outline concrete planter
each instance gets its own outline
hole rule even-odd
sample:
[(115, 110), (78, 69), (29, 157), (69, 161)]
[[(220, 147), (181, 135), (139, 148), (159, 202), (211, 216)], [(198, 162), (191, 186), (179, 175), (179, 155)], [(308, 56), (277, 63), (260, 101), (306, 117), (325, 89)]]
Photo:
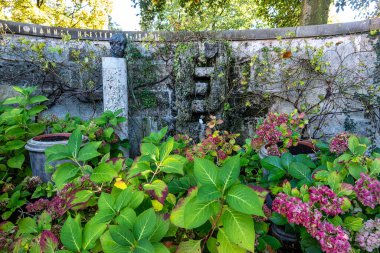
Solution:
[[(304, 154), (308, 155), (312, 160), (314, 160), (318, 157), (316, 157), (316, 153), (318, 150), (313, 143), (309, 140), (300, 140), (298, 143), (298, 145), (293, 147), (289, 148), (289, 152), (293, 155)], [(268, 156), (267, 145), (263, 145), (260, 150), (259, 153), (259, 157), (262, 159)]]
[[(45, 161), (46, 163), (45, 150), (48, 148), (55, 145), (60, 144), (66, 145), (71, 134), (69, 133), (60, 133), (56, 134), (47, 134), (38, 136), (33, 138), (28, 141), (25, 147), (29, 152), (30, 158), (30, 162), (32, 169), (32, 175), (40, 177), (45, 183), (51, 180), (51, 174), (45, 171)], [(54, 168), (58, 165), (66, 162), (70, 162), (70, 160), (63, 160), (59, 161), (53, 162), (51, 164)]]

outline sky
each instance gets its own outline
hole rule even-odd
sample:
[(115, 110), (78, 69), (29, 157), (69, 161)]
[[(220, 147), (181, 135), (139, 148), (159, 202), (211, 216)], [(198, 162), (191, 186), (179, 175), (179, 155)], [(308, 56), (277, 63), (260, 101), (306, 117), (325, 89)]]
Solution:
[[(133, 8), (133, 4), (131, 0), (112, 0), (114, 1), (112, 14), (111, 15), (114, 21), (119, 24), (124, 31), (136, 31), (140, 30), (139, 21), (141, 17), (137, 16), (140, 10)], [(344, 12), (335, 13), (335, 7), (331, 7), (330, 20), (334, 23), (339, 23), (357, 21), (360, 19), (355, 18), (355, 13), (350, 9), (346, 7)]]

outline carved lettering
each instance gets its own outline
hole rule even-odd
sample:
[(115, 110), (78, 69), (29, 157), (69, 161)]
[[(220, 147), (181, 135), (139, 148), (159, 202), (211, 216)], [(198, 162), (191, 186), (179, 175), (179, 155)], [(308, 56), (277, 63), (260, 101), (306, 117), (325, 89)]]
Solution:
[(18, 26), (19, 30), (18, 28), (20, 34), (21, 30), (21, 26), (19, 24)]
[(55, 36), (58, 36), (58, 30), (56, 29), (54, 29), (53, 32)]
[(37, 32), (37, 27), (34, 27), (33, 25), (32, 30), (35, 35)]
[(47, 28), (46, 30), (46, 34), (50, 35), (51, 33), (50, 28)]
[(80, 30), (78, 30), (77, 33), (78, 38), (81, 38), (82, 36), (82, 34)]
[(41, 27), (40, 30), (40, 34), (42, 34), (43, 36), (44, 32), (42, 28)]

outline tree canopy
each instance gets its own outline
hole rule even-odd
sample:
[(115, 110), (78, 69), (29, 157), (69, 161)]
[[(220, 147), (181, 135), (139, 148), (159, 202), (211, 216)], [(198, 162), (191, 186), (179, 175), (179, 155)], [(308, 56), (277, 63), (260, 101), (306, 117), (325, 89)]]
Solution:
[(10, 20), (18, 22), (22, 22), (38, 24), (72, 28), (104, 29), (108, 24), (108, 14), (110, 13), (112, 5), (112, 0), (73, 0), (69, 1), (65, 0), (0, 0), (0, 19)]
[(141, 9), (141, 25), (144, 30), (207, 30), (240, 29), (270, 27), (280, 27), (326, 23), (327, 21), (330, 8), (337, 8), (337, 11), (341, 11), (346, 7), (356, 10), (362, 17), (369, 18), (378, 15), (378, 0), (131, 0)]

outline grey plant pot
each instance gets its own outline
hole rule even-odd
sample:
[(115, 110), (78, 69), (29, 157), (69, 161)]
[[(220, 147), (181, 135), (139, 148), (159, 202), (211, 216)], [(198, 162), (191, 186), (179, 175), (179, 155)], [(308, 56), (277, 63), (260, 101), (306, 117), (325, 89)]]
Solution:
[[(28, 141), (25, 147), (29, 152), (31, 168), (32, 168), (32, 175), (40, 177), (44, 182), (51, 181), (51, 173), (47, 173), (45, 169), (45, 165), (46, 159), (45, 154), (45, 150), (50, 147), (59, 144), (66, 145), (71, 134), (69, 133), (59, 133), (57, 134), (47, 134), (38, 136), (33, 138)], [(53, 167), (55, 169), (57, 165), (68, 162), (71, 162), (71, 160), (61, 160), (50, 163)], [(84, 137), (84, 141), (88, 139)]]

